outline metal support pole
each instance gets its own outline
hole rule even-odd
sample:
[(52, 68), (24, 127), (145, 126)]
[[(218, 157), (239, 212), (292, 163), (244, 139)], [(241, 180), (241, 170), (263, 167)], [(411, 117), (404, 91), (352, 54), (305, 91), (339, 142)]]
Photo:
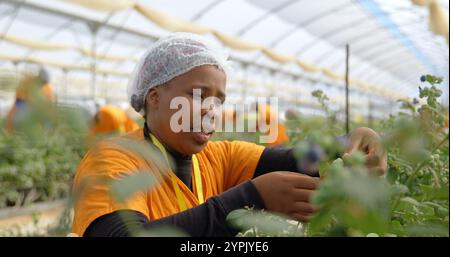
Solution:
[(108, 84), (107, 82), (108, 78), (107, 74), (103, 74), (103, 83), (104, 81), (103, 88), (103, 98), (104, 98), (107, 103), (108, 101)]
[(247, 96), (247, 85), (246, 83), (249, 77), (248, 74), (248, 67), (245, 63), (242, 67), (242, 70), (245, 70), (243, 77), (243, 82), (241, 94), (243, 104), (244, 103)]
[(298, 89), (297, 90), (296, 94), (295, 109), (299, 109), (300, 107), (300, 102), (302, 94), (301, 95), (300, 89), (298, 83), (299, 85), (299, 79), (297, 79), (293, 78), (293, 82), (294, 88)]
[[(276, 93), (274, 89), (273, 78), (274, 78), (276, 74), (275, 71), (271, 70), (270, 73), (270, 78), (266, 81), (270, 81), (268, 82), (269, 90), (269, 97), (272, 97), (276, 95)], [(266, 100), (269, 101), (269, 99)]]
[(349, 120), (349, 65), (350, 49), (349, 44), (346, 44), (346, 73), (345, 77), (346, 91), (345, 89), (346, 97), (346, 131), (347, 135), (350, 131)]
[(68, 83), (68, 71), (67, 69), (63, 69), (63, 92), (64, 98), (67, 102), (68, 95), (67, 93)]
[(13, 61), (15, 76), (15, 82), (17, 86), (19, 85), (20, 81), (19, 82), (20, 77), (19, 74), (19, 70), (18, 65), (20, 64), (16, 61)]
[(91, 96), (92, 100), (95, 100), (96, 90), (96, 78), (97, 60), (96, 56), (97, 40), (97, 34), (99, 27), (98, 25), (93, 23), (89, 23), (89, 28), (91, 32), (91, 63), (90, 67), (91, 77)]

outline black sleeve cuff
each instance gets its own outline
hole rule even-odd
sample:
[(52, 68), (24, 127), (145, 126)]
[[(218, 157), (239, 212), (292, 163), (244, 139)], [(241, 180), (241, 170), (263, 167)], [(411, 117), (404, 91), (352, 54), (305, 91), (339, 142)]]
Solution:
[(233, 236), (239, 232), (230, 227), (226, 223), (226, 217), (232, 210), (241, 209), (247, 206), (256, 209), (260, 209), (264, 208), (263, 201), (253, 183), (249, 179), (243, 183), (230, 189), (223, 193), (217, 196), (209, 198), (205, 203), (198, 206), (170, 216), (149, 222), (145, 215), (133, 210), (122, 210), (101, 216), (91, 223), (83, 236), (131, 236), (130, 229), (138, 231), (143, 228), (149, 230), (166, 226), (175, 226), (193, 236)]
[[(299, 160), (294, 156), (293, 148), (275, 147), (266, 147), (263, 152), (259, 160), (253, 177), (257, 177), (264, 174), (274, 171), (286, 171), (297, 172), (314, 177), (320, 177), (317, 166), (318, 166), (318, 160), (323, 153), (321, 148), (316, 146), (315, 148), (311, 148), (308, 156), (303, 159)], [(351, 135), (349, 134), (344, 134), (336, 138), (342, 152), (341, 151), (333, 153), (327, 153), (333, 160), (341, 157)]]
[(264, 203), (260, 195), (255, 186), (251, 180), (247, 180), (239, 185), (232, 188), (226, 191), (218, 196), (217, 197), (223, 208), (224, 212), (226, 215), (235, 209), (239, 209), (243, 208), (247, 206), (251, 208), (252, 207), (255, 209), (265, 209)]

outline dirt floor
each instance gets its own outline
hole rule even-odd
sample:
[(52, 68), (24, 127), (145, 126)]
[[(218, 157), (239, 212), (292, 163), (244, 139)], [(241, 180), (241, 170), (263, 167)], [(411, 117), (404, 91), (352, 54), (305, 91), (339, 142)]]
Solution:
[(45, 235), (49, 227), (55, 226), (58, 222), (66, 207), (63, 201), (49, 204), (42, 204), (19, 209), (16, 211), (9, 209), (5, 215), (5, 210), (1, 210), (3, 215), (0, 216), (0, 236), (22, 236)]

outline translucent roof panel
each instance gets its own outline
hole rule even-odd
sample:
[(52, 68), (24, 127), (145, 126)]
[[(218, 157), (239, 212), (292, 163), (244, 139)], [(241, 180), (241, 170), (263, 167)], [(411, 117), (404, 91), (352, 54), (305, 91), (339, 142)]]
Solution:
[[(301, 81), (300, 88), (309, 92), (312, 87), (324, 87), (337, 96), (342, 93), (344, 81), (332, 76), (342, 77), (345, 71), (345, 44), (350, 45), (350, 76), (371, 85), (408, 97), (417, 96), (418, 79), (422, 74), (431, 73), (445, 77), (448, 84), (449, 54), (448, 43), (444, 37), (433, 34), (428, 28), (428, 8), (412, 4), (410, 0), (319, 0), (315, 1), (299, 0), (204, 0), (189, 1), (169, 0), (137, 0), (138, 4), (147, 6), (164, 16), (205, 26), (211, 30), (205, 36), (224, 46), (235, 66), (237, 76), (257, 81), (270, 80), (260, 85), (257, 92), (273, 92), (266, 84), (290, 85), (290, 81)], [(0, 3), (0, 40), (0, 64), (1, 68), (9, 68), (17, 58), (29, 61), (43, 61), (53, 69), (69, 69), (70, 81), (86, 80), (77, 84), (83, 89), (69, 91), (73, 93), (89, 91), (93, 61), (100, 80), (105, 78), (109, 85), (113, 82), (122, 83), (122, 89), (107, 91), (111, 94), (121, 94), (136, 63), (150, 45), (158, 38), (172, 31), (146, 17), (133, 8), (116, 11), (101, 11), (72, 3), (68, 0), (5, 0)], [(219, 32), (245, 42), (261, 46), (259, 50), (238, 50), (227, 45), (214, 34)], [(376, 94), (360, 86), (352, 88), (355, 95), (390, 98), (388, 94)], [(276, 60), (285, 56), (294, 57), (305, 65), (303, 67), (294, 62), (285, 63)], [(439, 4), (448, 15), (448, 1), (439, 0)], [(42, 49), (47, 44), (57, 44), (62, 49)], [(32, 48), (29, 41), (37, 41), (42, 48)], [(278, 92), (284, 97), (289, 98), (289, 92)], [(445, 98), (448, 103), (448, 86)]]

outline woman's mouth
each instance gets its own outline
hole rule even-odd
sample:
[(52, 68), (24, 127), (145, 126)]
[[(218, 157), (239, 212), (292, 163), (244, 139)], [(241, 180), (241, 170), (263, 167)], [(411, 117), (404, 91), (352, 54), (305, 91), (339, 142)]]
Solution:
[(214, 132), (192, 132), (193, 137), (195, 141), (199, 144), (206, 144), (211, 137), (213, 133)]
[(191, 127), (191, 132), (193, 136), (194, 140), (197, 143), (202, 145), (206, 144), (211, 137), (212, 135), (215, 131), (214, 125), (210, 123), (206, 123), (204, 124), (203, 124), (195, 130)]

